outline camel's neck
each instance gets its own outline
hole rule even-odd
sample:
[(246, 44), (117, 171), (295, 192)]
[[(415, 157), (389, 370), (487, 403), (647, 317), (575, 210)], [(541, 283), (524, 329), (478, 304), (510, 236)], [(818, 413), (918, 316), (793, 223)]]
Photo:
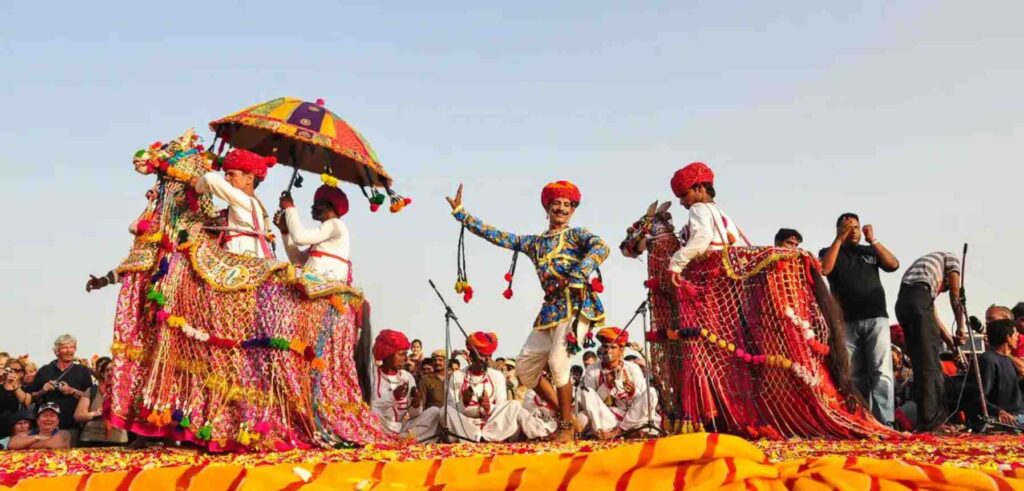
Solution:
[(648, 271), (649, 277), (658, 278), (666, 274), (669, 262), (674, 253), (679, 249), (680, 245), (678, 238), (675, 234), (669, 233), (653, 238), (648, 241)]

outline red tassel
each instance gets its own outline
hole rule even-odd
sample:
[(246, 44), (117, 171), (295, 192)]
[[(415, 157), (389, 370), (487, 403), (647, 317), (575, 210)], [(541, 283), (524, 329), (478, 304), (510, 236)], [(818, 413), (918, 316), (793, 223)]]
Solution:
[(503, 293), (504, 298), (509, 299), (511, 299), (513, 295), (513, 291), (511, 288), (507, 288)]
[(371, 212), (376, 212), (379, 210), (380, 206), (380, 205), (375, 203), (371, 203), (370, 208)]
[(404, 200), (404, 205), (408, 206), (409, 205), (412, 203), (412, 199), (409, 197), (405, 197)]
[(507, 282), (511, 282), (513, 278), (511, 271), (504, 274), (504, 280)]
[(468, 286), (467, 286), (464, 291), (463, 295), (463, 299), (465, 303), (468, 303), (472, 300), (473, 296), (473, 291), (472, 287)]
[(591, 288), (594, 292), (598, 293), (602, 293), (604, 290), (604, 286), (599, 278), (593, 278), (591, 281)]

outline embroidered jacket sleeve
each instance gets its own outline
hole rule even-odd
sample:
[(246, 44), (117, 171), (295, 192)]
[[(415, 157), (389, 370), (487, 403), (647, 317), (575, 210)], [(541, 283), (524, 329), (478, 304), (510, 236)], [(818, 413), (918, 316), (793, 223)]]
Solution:
[(698, 255), (708, 250), (713, 240), (714, 234), (714, 218), (709, 207), (701, 202), (690, 207), (688, 226), (689, 235), (682, 247), (675, 252), (669, 264), (669, 270), (675, 273), (681, 273), (688, 263)]
[(594, 234), (587, 229), (582, 227), (575, 229), (575, 237), (580, 257), (580, 261), (573, 266), (570, 273), (574, 284), (581, 284), (586, 283), (586, 280), (594, 271), (609, 255), (609, 249), (606, 243), (598, 236)]
[(453, 216), (466, 227), (469, 231), (495, 245), (505, 248), (515, 250), (517, 249), (522, 251), (525, 245), (532, 240), (533, 236), (527, 235), (519, 235), (509, 232), (505, 232), (497, 229), (485, 223), (478, 218), (468, 213), (461, 206), (453, 212)]
[(196, 186), (196, 192), (203, 194), (210, 194), (225, 201), (231, 205), (243, 209), (248, 212), (252, 212), (253, 203), (256, 200), (228, 183), (220, 173), (214, 172), (206, 172), (199, 180)]

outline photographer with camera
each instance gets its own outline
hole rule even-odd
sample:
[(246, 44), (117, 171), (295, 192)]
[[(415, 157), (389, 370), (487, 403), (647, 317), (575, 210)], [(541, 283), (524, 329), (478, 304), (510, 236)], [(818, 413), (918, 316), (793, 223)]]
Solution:
[(92, 385), (92, 376), (89, 369), (75, 362), (75, 354), (77, 350), (77, 340), (69, 334), (63, 334), (55, 340), (53, 350), (57, 358), (50, 363), (40, 368), (32, 384), (28, 385), (25, 390), (31, 393), (32, 400), (41, 404), (54, 403), (59, 407), (59, 428), (70, 432), (73, 442), (77, 442), (80, 425), (75, 422), (74, 415), (79, 398), (87, 396), (87, 391)]

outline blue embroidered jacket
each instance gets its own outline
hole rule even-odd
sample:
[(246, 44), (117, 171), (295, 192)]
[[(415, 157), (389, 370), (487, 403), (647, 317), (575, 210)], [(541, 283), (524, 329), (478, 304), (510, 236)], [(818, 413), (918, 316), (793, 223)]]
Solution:
[[(540, 282), (546, 293), (545, 301), (535, 321), (534, 328), (540, 330), (547, 329), (569, 319), (574, 309), (589, 320), (595, 327), (603, 324), (605, 316), (603, 307), (597, 294), (586, 287), (590, 274), (608, 257), (609, 249), (601, 238), (582, 227), (567, 228), (557, 232), (549, 232), (538, 235), (519, 235), (498, 230), (466, 212), (460, 207), (452, 213), (469, 231), (493, 244), (509, 249), (518, 250), (529, 257), (535, 266)], [(579, 291), (585, 292), (582, 296)]]

